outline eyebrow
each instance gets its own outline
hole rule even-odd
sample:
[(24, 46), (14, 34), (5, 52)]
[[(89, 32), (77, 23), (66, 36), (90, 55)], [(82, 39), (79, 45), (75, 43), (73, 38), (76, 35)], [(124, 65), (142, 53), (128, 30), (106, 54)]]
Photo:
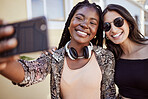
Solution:
[[(84, 17), (85, 17), (83, 14), (79, 13), (75, 15), (80, 15)], [(92, 18), (90, 19), (95, 20), (99, 23), (99, 22), (96, 18)]]

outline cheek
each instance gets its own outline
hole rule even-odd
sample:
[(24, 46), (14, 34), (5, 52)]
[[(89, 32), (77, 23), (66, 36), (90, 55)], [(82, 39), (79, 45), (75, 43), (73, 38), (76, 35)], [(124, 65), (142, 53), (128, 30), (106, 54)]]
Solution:
[(128, 34), (129, 32), (129, 25), (126, 21), (124, 24), (124, 29)]
[(98, 28), (96, 27), (97, 28), (92, 28), (93, 35), (96, 35)]
[(126, 27), (125, 25), (123, 29), (125, 34), (127, 37), (129, 34), (129, 28), (127, 24)]
[(106, 36), (109, 37), (109, 32), (105, 32)]

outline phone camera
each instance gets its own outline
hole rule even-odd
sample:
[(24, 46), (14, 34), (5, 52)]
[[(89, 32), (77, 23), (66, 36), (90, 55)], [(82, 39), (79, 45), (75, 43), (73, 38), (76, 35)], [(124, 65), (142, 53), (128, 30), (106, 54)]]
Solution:
[(45, 31), (47, 27), (46, 26), (45, 24), (42, 24), (40, 27), (41, 30), (44, 31)]

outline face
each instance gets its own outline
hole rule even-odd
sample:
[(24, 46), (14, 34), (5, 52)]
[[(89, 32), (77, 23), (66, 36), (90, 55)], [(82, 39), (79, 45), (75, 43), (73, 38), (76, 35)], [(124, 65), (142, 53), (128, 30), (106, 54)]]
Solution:
[(81, 9), (77, 10), (72, 19), (69, 27), (69, 31), (71, 35), (71, 41), (73, 41), (79, 43), (89, 43), (90, 41), (91, 40), (92, 40), (95, 35), (96, 35), (99, 23), (99, 17), (95, 9), (91, 7), (92, 8), (88, 7), (82, 7), (84, 8), (79, 8)]
[[(121, 44), (127, 40), (128, 39), (129, 31), (129, 27), (128, 23), (120, 14), (115, 11), (108, 11), (104, 16), (104, 27), (107, 27), (105, 28), (106, 32), (105, 30), (106, 35), (113, 43), (117, 44)], [(108, 23), (106, 24), (106, 21)], [(109, 26), (105, 26), (107, 25), (108, 25)]]

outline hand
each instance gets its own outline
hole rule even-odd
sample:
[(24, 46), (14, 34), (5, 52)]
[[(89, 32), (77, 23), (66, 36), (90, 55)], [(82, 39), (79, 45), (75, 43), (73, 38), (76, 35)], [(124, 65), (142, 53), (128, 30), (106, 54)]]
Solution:
[[(13, 39), (10, 39), (6, 41), (7, 40), (1, 41), (0, 42), (0, 53), (5, 51), (16, 47), (17, 45), (17, 40), (15, 38), (11, 38)], [(0, 28), (0, 39), (1, 39), (8, 36), (12, 35), (14, 31), (14, 28), (11, 26), (6, 26), (8, 27), (4, 27)], [(4, 24), (3, 23), (2, 19), (1, 21), (0, 19), (0, 25)]]
[(57, 48), (58, 47), (54, 47), (50, 49), (49, 49), (47, 53), (47, 51), (42, 52), (47, 55), (48, 55), (48, 52), (51, 54), (53, 54)]
[(54, 53), (57, 48), (58, 47), (54, 47), (48, 50), (48, 52), (52, 54)]
[[(0, 53), (4, 52), (4, 51), (12, 49), (16, 47), (17, 45), (17, 40), (14, 38), (7, 40), (2, 41), (4, 40), (0, 41)], [(14, 31), (14, 28), (12, 26), (8, 26), (6, 27), (1, 27), (0, 30), (0, 40), (5, 37), (12, 35)], [(13, 60), (16, 60), (16, 56), (11, 56), (13, 57), (1, 58), (0, 59), (0, 70), (4, 70), (2, 69), (6, 68), (7, 61), (8, 62), (9, 62)], [(4, 24), (4, 23), (1, 19), (0, 21), (0, 25)]]
[(19, 59), (19, 56), (17, 55), (15, 56), (13, 56), (4, 58), (0, 58), (0, 71), (4, 70), (6, 67), (8, 62), (9, 62)]

